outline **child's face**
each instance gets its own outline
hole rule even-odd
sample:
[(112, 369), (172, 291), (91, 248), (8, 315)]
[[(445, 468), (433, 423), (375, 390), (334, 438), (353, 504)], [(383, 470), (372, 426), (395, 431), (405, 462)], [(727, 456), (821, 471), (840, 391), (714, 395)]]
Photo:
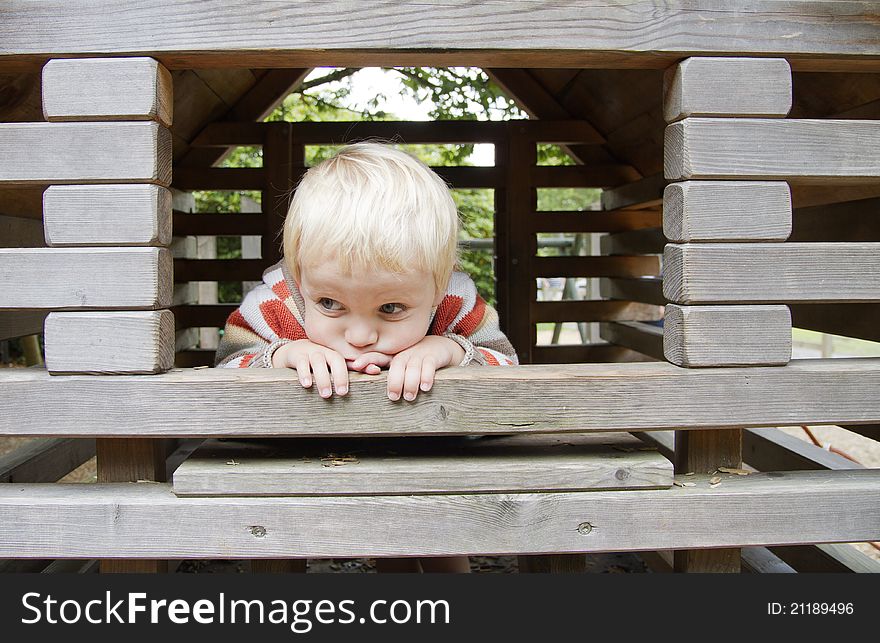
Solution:
[(433, 307), (439, 305), (445, 293), (436, 293), (433, 276), (429, 273), (415, 272), (400, 274), (383, 271), (360, 272), (352, 276), (344, 275), (334, 261), (329, 261), (317, 266), (301, 267), (299, 288), (305, 300), (304, 330), (311, 341), (335, 350), (348, 360), (353, 360), (363, 353), (376, 352), (394, 355), (417, 343), (427, 335)]

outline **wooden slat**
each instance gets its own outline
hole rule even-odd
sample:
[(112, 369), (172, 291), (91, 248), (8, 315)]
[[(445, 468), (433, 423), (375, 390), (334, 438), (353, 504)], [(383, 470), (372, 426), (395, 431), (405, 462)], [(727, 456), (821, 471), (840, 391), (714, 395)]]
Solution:
[(529, 220), (530, 228), (535, 232), (566, 232), (577, 233), (600, 232), (620, 232), (637, 229), (657, 227), (661, 224), (661, 213), (656, 210), (618, 210), (606, 212), (593, 211), (579, 212), (536, 212)]
[[(880, 470), (841, 472), (793, 472), (771, 477), (762, 473), (743, 477), (721, 474), (723, 482), (712, 489), (705, 474), (688, 479), (696, 486), (654, 490), (575, 492), (548, 494), (488, 494), (415, 497), (262, 498), (177, 498), (167, 484), (81, 485), (9, 485), (0, 487), (0, 556), (31, 558), (125, 557), (238, 558), (379, 556), (583, 552), (853, 541), (874, 537), (880, 514)], [(340, 529), (340, 525), (357, 525), (357, 529)], [(71, 538), (73, 531), (90, 537)]]
[(618, 164), (597, 165), (543, 166), (535, 166), (530, 169), (531, 179), (535, 187), (553, 188), (582, 187), (600, 188), (617, 186), (628, 182), (631, 171), (628, 165)]
[(167, 246), (171, 241), (172, 224), (171, 219), (171, 195), (168, 189), (153, 185), (72, 185), (68, 186), (51, 186), (45, 191), (43, 200), (44, 220), (47, 241), (50, 246)]
[(682, 306), (670, 304), (666, 306), (662, 341), (665, 358), (672, 363), (684, 367), (703, 367), (765, 365), (783, 365), (789, 362), (792, 348), (791, 317), (788, 308), (783, 305), (753, 306)]
[[(124, 377), (52, 376), (35, 369), (0, 369), (0, 395), (7, 411), (0, 415), (0, 434), (43, 437), (108, 436), (226, 436), (230, 435), (295, 436), (325, 435), (494, 434), (582, 431), (646, 430), (810, 424), (868, 424), (880, 422), (880, 400), (875, 394), (880, 384), (880, 358), (794, 360), (784, 367), (751, 367), (701, 370), (684, 369), (665, 363), (540, 365), (492, 369), (447, 368), (438, 372), (433, 390), (410, 403), (390, 402), (385, 394), (386, 377), (351, 374), (350, 395), (325, 400), (298, 385), (295, 372), (288, 369), (210, 369)], [(331, 408), (345, 416), (345, 425), (326, 422), (326, 412)], [(260, 422), (252, 422), (249, 413), (255, 399), (261, 399)], [(479, 413), (488, 400), (503, 399), (489, 415)]]
[(180, 282), (185, 281), (228, 281), (259, 280), (268, 263), (261, 259), (174, 259), (174, 266), (175, 279)]
[(761, 243), (667, 244), (663, 260), (664, 271), (663, 292), (669, 300), (678, 303), (772, 303), (880, 301), (880, 265), (877, 261), (880, 243)]
[(175, 319), (176, 329), (181, 329), (197, 327), (223, 327), (230, 314), (239, 307), (233, 304), (204, 305), (194, 305), (176, 306), (172, 309)]
[(275, 446), (209, 442), (178, 468), (173, 477), (173, 491), (179, 496), (306, 496), (438, 494), (657, 488), (672, 486), (672, 466), (660, 453), (642, 449), (642, 442), (626, 433), (553, 436), (518, 436), (479, 440), (437, 439), (425, 445), (413, 440), (302, 442)]
[(167, 187), (171, 179), (171, 139), (169, 130), (153, 122), (103, 122), (99, 123), (0, 123), (0, 147), (5, 151), (0, 167), (0, 184), (95, 183), (156, 183)]
[(741, 557), (742, 571), (752, 573), (796, 573), (796, 570), (783, 561), (768, 549), (763, 547), (750, 547), (741, 549)]
[(666, 241), (663, 231), (659, 228), (649, 228), (606, 235), (600, 237), (600, 250), (603, 255), (630, 255), (653, 254), (662, 254)]
[(603, 298), (647, 303), (661, 306), (666, 305), (667, 300), (662, 291), (662, 278), (624, 279), (601, 278), (600, 283), (600, 294)]
[(175, 356), (175, 367), (180, 368), (189, 368), (213, 366), (215, 362), (215, 357), (216, 351), (213, 349), (193, 349), (178, 352)]
[(42, 247), (46, 246), (43, 228), (39, 220), (0, 215), (0, 247), (7, 248)]
[(625, 301), (547, 301), (533, 302), (530, 308), (530, 318), (533, 323), (550, 322), (582, 322), (605, 321), (650, 321), (662, 319), (663, 313), (660, 307), (651, 305)]
[(607, 211), (621, 209), (638, 209), (651, 208), (662, 204), (663, 192), (667, 182), (662, 174), (656, 174), (613, 189), (603, 191), (601, 198), (603, 210)]
[(223, 214), (195, 214), (175, 211), (173, 215), (173, 230), (176, 235), (226, 235), (230, 236), (253, 235), (262, 235), (265, 230), (265, 218), (260, 213), (252, 214), (227, 213)]
[(835, 453), (814, 445), (775, 428), (749, 429), (744, 432), (743, 443), (743, 459), (751, 466), (760, 471), (825, 470), (840, 470), (861, 469), (865, 467)]
[(792, 210), (790, 189), (786, 182), (729, 181), (686, 181), (670, 184), (665, 188), (663, 202), (663, 229), (666, 237), (672, 242), (709, 241), (786, 241), (792, 229)]
[(664, 359), (663, 348), (663, 329), (657, 326), (636, 321), (605, 323), (600, 324), (600, 337), (609, 343), (627, 348), (658, 360)]
[(185, 191), (196, 190), (257, 190), (262, 189), (264, 182), (264, 168), (198, 168), (175, 166), (174, 171), (174, 188)]
[(792, 566), (800, 572), (819, 573), (880, 573), (880, 563), (864, 554), (851, 545), (845, 544), (818, 544), (814, 546), (805, 546), (771, 547), (770, 551), (788, 564)]
[(43, 67), (42, 78), (43, 111), (47, 121), (142, 120), (154, 120), (166, 127), (170, 127), (172, 119), (172, 81), (170, 73), (154, 59), (146, 57), (127, 58), (52, 59)]
[(0, 483), (22, 483), (55, 482), (95, 456), (95, 439), (38, 439), (19, 447), (15, 450), (0, 457)]
[(789, 241), (800, 242), (825, 241), (851, 242), (856, 241), (880, 241), (880, 198), (873, 198), (834, 204), (823, 205), (807, 208), (800, 208), (794, 211), (793, 227)]
[(696, 57), (686, 59), (668, 70), (664, 82), (664, 119), (669, 122), (692, 116), (726, 116), (783, 117), (787, 115), (792, 106), (792, 78), (789, 63), (783, 58), (741, 58)]
[(0, 308), (42, 308), (80, 310), (93, 308), (110, 309), (155, 309), (167, 307), (170, 303), (172, 292), (172, 262), (170, 252), (164, 248), (97, 248), (91, 249), (59, 248), (0, 249)]
[(880, 121), (839, 120), (741, 119), (689, 118), (668, 126), (665, 134), (664, 157), (664, 174), (670, 180), (691, 179), (725, 179), (748, 178), (813, 182), (877, 181), (880, 176)]
[(591, 343), (593, 344), (557, 345), (548, 345), (536, 346), (532, 349), (534, 357), (534, 364), (586, 364), (623, 363), (653, 361), (653, 359), (624, 347), (605, 343)]
[(535, 257), (532, 262), (534, 277), (608, 277), (633, 278), (658, 275), (660, 271), (660, 261), (658, 256), (579, 256), (575, 257)]
[(792, 323), (794, 327), (878, 342), (880, 342), (880, 325), (876, 324), (880, 316), (880, 304), (799, 304), (791, 305)]
[(170, 310), (152, 311), (116, 311), (51, 313), (46, 320), (45, 333), (46, 367), (50, 373), (156, 373), (165, 371), (172, 367), (174, 362), (174, 319)]
[(841, 427), (868, 438), (871, 439), (880, 441), (880, 424), (869, 424), (865, 425), (846, 425)]
[(38, 334), (43, 332), (44, 322), (49, 312), (43, 310), (0, 310), (0, 340), (21, 337), (34, 334)]

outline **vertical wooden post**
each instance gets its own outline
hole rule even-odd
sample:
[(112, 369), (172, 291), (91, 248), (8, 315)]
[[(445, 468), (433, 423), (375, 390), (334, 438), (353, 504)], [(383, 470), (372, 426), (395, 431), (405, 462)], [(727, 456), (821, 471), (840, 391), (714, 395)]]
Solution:
[(261, 203), (265, 219), (265, 227), (262, 239), (262, 257), (267, 267), (281, 260), (282, 254), (281, 242), (283, 225), (294, 185), (298, 179), (303, 157), (303, 146), (294, 144), (292, 138), (292, 129), (289, 122), (270, 123), (267, 128), (263, 148), (263, 163), (265, 178), (265, 184), (262, 192)]

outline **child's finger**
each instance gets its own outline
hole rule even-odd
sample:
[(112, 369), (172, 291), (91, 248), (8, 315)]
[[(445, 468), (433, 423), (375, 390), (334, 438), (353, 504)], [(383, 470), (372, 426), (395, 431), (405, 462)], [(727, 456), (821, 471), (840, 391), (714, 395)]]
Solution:
[(333, 352), (327, 354), (327, 361), (329, 365), (337, 394), (341, 396), (348, 392), (348, 371), (345, 359), (339, 353)]
[(422, 364), (420, 389), (425, 392), (430, 391), (433, 385), (436, 368), (436, 362), (431, 358), (426, 358)]
[(391, 363), (388, 371), (387, 384), (387, 391), (389, 399), (393, 401), (399, 400), (402, 392), (405, 373), (407, 360), (399, 354)]
[(403, 389), (403, 397), (408, 401), (413, 401), (416, 397), (418, 392), (421, 379), (422, 364), (423, 360), (419, 357), (413, 357), (408, 363), (405, 371)]
[(365, 370), (366, 374), (377, 375), (381, 373), (381, 369), (378, 365), (374, 364), (368, 364)]
[(311, 370), (308, 358), (305, 354), (297, 358), (296, 368), (300, 383), (305, 388), (310, 388), (312, 385), (312, 381)]
[(316, 351), (309, 355), (309, 359), (313, 374), (316, 387), (322, 398), (329, 398), (332, 394), (331, 380), (327, 364), (325, 354)]

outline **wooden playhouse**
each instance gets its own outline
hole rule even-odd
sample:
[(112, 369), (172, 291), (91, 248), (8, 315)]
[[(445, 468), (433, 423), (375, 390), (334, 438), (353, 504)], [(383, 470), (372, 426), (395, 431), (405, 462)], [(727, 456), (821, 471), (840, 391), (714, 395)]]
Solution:
[[(0, 463), (0, 558), (11, 560), (101, 559), (104, 571), (160, 571), (171, 558), (235, 558), (262, 561), (255, 569), (295, 568), (294, 560), (325, 557), (522, 553), (522, 569), (577, 570), (584, 552), (640, 551), (656, 566), (691, 571), (871, 569), (870, 561), (832, 543), (880, 540), (880, 474), (790, 438), (773, 427), (832, 423), (877, 439), (880, 422), (880, 358), (790, 360), (792, 326), (880, 342), (880, 119), (880, 8), (876, 2), (578, 2), (408, 3), (156, 1), (113, 12), (102, 2), (11, 2), (0, 13), (0, 339), (44, 332), (46, 367), (0, 371), (0, 435), (41, 438)], [(438, 168), (452, 186), (491, 188), (495, 194), (494, 254), (499, 314), (523, 367), (444, 369), (433, 390), (413, 403), (387, 401), (382, 377), (355, 377), (349, 397), (328, 401), (301, 389), (288, 371), (203, 369), (214, 355), (197, 329), (221, 326), (235, 305), (211, 303), (208, 282), (256, 280), (280, 255), (276, 236), (291, 189), (304, 169), (304, 146), (395, 135), (410, 143), (482, 142), (495, 144), (496, 166)], [(530, 114), (528, 121), (396, 123), (263, 123), (262, 118), (316, 66), (480, 66)], [(188, 193), (194, 190), (261, 190), (258, 212), (193, 214)], [(601, 211), (538, 212), (535, 190), (546, 187), (602, 187)], [(535, 283), (539, 277), (595, 278), (600, 291), (586, 300), (538, 301)], [(576, 346), (538, 345), (537, 323), (599, 322), (599, 336)], [(558, 257), (538, 256), (536, 234), (605, 234), (600, 245)], [(295, 437), (292, 455), (211, 442), (209, 452), (178, 467), (204, 439)], [(227, 149), (243, 145), (263, 147), (261, 168), (218, 168)], [(576, 166), (536, 166), (536, 143), (563, 144)], [(97, 452), (97, 484), (53, 484)], [(216, 259), (209, 240), (219, 235), (243, 237), (243, 259)], [(442, 449), (430, 447), (430, 435), (511, 435)], [(321, 451), (334, 436), (359, 439), (358, 456)]]

